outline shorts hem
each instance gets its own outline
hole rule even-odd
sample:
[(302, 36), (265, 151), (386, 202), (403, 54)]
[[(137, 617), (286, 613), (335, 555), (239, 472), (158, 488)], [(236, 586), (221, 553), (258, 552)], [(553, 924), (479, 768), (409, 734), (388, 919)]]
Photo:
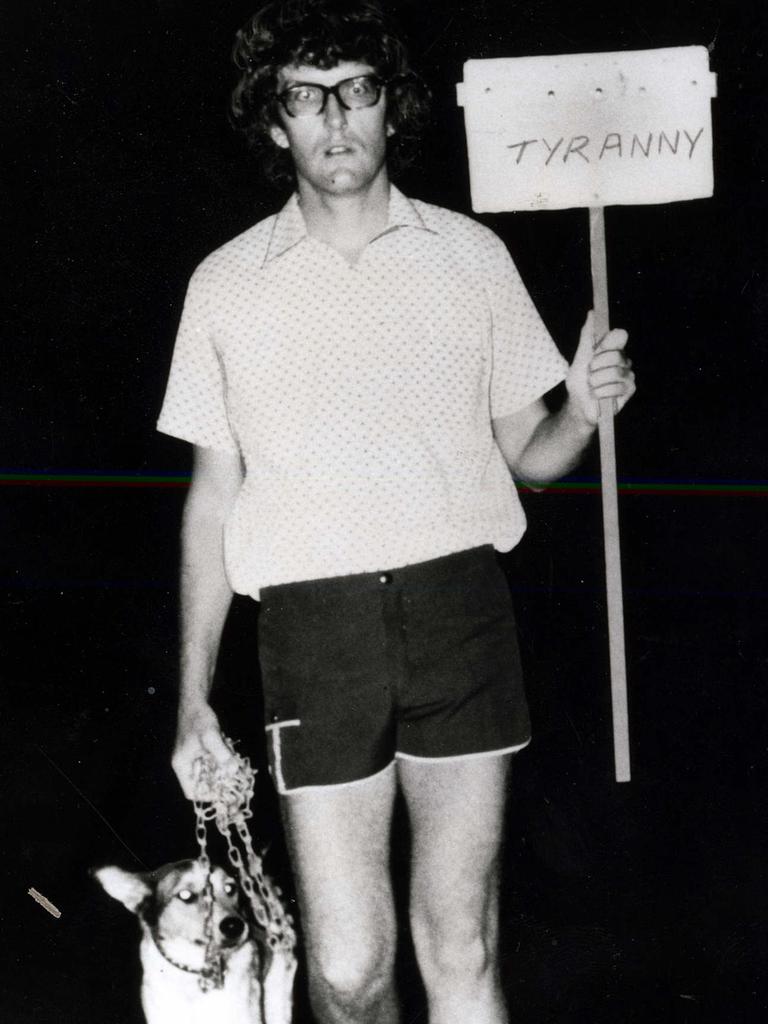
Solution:
[(278, 787), (278, 791), (281, 796), (291, 796), (296, 794), (314, 791), (334, 791), (357, 786), (370, 781), (385, 773), (393, 767), (395, 760), (393, 759), (383, 768), (369, 775), (346, 782), (322, 784), (310, 784), (294, 787)]
[(421, 762), (428, 762), (435, 763), (477, 759), (517, 752), (528, 746), (531, 741), (531, 736), (523, 742), (507, 747), (464, 754), (439, 756), (422, 756), (399, 751), (395, 751), (395, 759), (411, 760)]

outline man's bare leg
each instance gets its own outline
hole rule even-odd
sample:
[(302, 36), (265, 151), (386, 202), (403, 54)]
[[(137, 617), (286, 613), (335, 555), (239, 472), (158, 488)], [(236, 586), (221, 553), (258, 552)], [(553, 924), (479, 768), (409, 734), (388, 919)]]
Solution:
[(399, 1016), (394, 984), (396, 929), (390, 877), (390, 832), (396, 777), (393, 766), (373, 778), (342, 787), (318, 788), (283, 797), (282, 808), (295, 876), (306, 946), (310, 993), (313, 1009), (320, 1024), (397, 1024)]
[(398, 760), (398, 773), (409, 811), (412, 834), (411, 924), (417, 957), (429, 1000), (430, 1024), (507, 1024), (508, 1018), (500, 986), (498, 966), (498, 894), (499, 860), (508, 770), (511, 754), (444, 761)]

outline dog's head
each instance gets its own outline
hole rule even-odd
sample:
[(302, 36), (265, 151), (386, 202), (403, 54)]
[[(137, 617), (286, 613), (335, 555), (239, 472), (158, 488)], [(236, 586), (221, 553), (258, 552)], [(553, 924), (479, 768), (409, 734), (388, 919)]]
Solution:
[(243, 908), (240, 888), (234, 880), (219, 867), (212, 868), (211, 875), (213, 902), (209, 928), (206, 929), (206, 905), (203, 896), (208, 875), (203, 864), (196, 860), (186, 860), (163, 866), (155, 871), (132, 873), (113, 866), (97, 869), (92, 873), (108, 894), (120, 902), (139, 918), (145, 931), (150, 932), (172, 955), (185, 962), (202, 960), (210, 936), (216, 950), (225, 954), (241, 947), (249, 939), (249, 927)]

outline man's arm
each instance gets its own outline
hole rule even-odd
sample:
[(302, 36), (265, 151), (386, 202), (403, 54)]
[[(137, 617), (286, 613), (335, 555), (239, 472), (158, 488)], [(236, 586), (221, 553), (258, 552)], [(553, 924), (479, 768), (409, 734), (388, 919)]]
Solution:
[(620, 410), (636, 390), (630, 362), (623, 353), (628, 334), (622, 330), (611, 330), (597, 345), (593, 346), (593, 318), (590, 312), (582, 329), (579, 345), (566, 379), (567, 398), (561, 409), (554, 413), (549, 413), (543, 401), (539, 400), (517, 412), (493, 421), (494, 436), (513, 476), (535, 488), (543, 486), (566, 474), (578, 464), (595, 430), (599, 414), (599, 399), (612, 397)]
[(222, 766), (233, 758), (223, 741), (218, 721), (208, 702), (223, 628), (232, 598), (232, 590), (225, 575), (223, 555), (223, 525), (239, 490), (243, 475), (239, 455), (195, 446), (194, 466), (190, 488), (184, 509), (181, 542), (181, 617), (180, 626), (181, 672), (177, 733), (172, 763), (185, 795), (192, 800), (194, 793), (194, 764), (198, 757), (209, 753)]

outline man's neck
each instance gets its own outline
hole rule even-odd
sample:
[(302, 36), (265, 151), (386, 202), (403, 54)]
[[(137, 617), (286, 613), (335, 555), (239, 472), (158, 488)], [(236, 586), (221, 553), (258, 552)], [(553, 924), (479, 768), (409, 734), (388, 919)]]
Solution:
[(317, 191), (299, 180), (299, 199), (308, 234), (337, 250), (351, 263), (356, 262), (367, 244), (384, 231), (388, 222), (389, 198), (389, 182), (386, 173), (381, 173), (365, 191), (339, 195), (335, 195)]

